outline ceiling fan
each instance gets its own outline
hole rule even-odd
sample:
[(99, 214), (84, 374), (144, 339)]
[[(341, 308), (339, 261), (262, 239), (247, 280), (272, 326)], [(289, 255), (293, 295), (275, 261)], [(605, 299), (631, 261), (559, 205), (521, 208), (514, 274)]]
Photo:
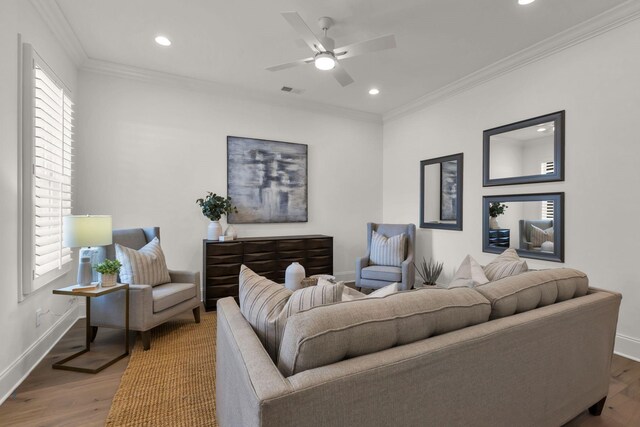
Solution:
[(352, 78), (341, 65), (339, 61), (355, 56), (396, 47), (394, 35), (387, 35), (337, 48), (333, 39), (327, 36), (327, 31), (333, 26), (334, 22), (330, 17), (321, 17), (317, 22), (325, 35), (319, 37), (310, 29), (297, 12), (282, 12), (281, 14), (294, 29), (301, 35), (305, 42), (314, 53), (312, 57), (270, 67), (266, 70), (277, 71), (300, 65), (308, 64), (313, 62), (318, 70), (331, 71), (336, 80), (344, 87), (354, 82)]

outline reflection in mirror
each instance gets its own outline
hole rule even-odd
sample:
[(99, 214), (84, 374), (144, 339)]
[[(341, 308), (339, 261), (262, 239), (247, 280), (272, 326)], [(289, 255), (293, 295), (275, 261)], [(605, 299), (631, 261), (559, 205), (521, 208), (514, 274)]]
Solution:
[(484, 196), (484, 202), (485, 224), (483, 228), (483, 247), (485, 252), (501, 253), (507, 248), (513, 248), (517, 250), (520, 256), (555, 261), (564, 262), (564, 242), (562, 222), (564, 193), (547, 193), (545, 194), (532, 194), (509, 196)]
[(484, 186), (551, 181), (563, 180), (562, 167), (563, 163), (564, 125), (564, 112), (560, 112), (484, 131)]
[(463, 169), (463, 153), (447, 156), (421, 161), (421, 185), (420, 228), (426, 228), (453, 229), (462, 230), (462, 191)]

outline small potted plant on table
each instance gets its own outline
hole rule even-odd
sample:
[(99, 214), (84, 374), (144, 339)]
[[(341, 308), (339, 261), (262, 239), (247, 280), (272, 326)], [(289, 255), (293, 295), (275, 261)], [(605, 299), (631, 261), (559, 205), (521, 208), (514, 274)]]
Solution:
[(101, 274), (101, 286), (108, 287), (115, 286), (117, 281), (117, 276), (122, 265), (118, 260), (113, 260), (105, 259), (104, 261), (96, 265), (95, 270)]
[(427, 262), (424, 256), (422, 261), (419, 266), (414, 263), (414, 266), (423, 282), (421, 287), (433, 287), (438, 286), (436, 282), (442, 271), (443, 267), (443, 263), (436, 262), (431, 259)]
[(223, 215), (238, 212), (236, 207), (231, 204), (231, 198), (220, 196), (214, 193), (208, 192), (207, 196), (196, 200), (196, 203), (201, 207), (203, 215), (211, 221), (208, 227), (208, 240), (217, 240), (222, 233), (222, 228), (219, 222), (222, 216)]

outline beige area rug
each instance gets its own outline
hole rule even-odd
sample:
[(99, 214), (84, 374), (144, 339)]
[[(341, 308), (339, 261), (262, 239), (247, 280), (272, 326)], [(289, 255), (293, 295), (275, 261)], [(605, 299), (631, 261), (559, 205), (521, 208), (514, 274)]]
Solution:
[(215, 418), (215, 355), (216, 313), (203, 313), (200, 324), (195, 324), (193, 320), (177, 320), (168, 322), (152, 330), (151, 335), (151, 350), (143, 351), (141, 340), (137, 340), (128, 365), (113, 401), (106, 423), (108, 427), (133, 426), (170, 426), (174, 427), (217, 426)]

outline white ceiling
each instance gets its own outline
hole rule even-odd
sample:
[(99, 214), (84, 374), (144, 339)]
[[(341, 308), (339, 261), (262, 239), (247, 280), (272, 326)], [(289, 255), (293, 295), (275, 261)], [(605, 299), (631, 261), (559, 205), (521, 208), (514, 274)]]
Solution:
[[(538, 0), (529, 6), (519, 6), (515, 0), (224, 0), (56, 0), (59, 6), (89, 58), (231, 85), (242, 89), (301, 99), (368, 112), (382, 114), (436, 90), (465, 76), (623, 3), (625, 0)], [(310, 51), (295, 32), (280, 15), (281, 11), (297, 11), (314, 31), (318, 29), (316, 22), (320, 16), (330, 16), (337, 22), (329, 34), (340, 46), (387, 34), (396, 34), (397, 48), (345, 60), (341, 63), (356, 81), (343, 89), (329, 74), (317, 70), (311, 65), (275, 72), (265, 71), (264, 67), (311, 56)], [(168, 48), (157, 46), (153, 39), (157, 34), (166, 34), (174, 44)], [(303, 90), (302, 94), (287, 94), (279, 91), (283, 85)], [(366, 92), (374, 85), (382, 91), (374, 98)]]

